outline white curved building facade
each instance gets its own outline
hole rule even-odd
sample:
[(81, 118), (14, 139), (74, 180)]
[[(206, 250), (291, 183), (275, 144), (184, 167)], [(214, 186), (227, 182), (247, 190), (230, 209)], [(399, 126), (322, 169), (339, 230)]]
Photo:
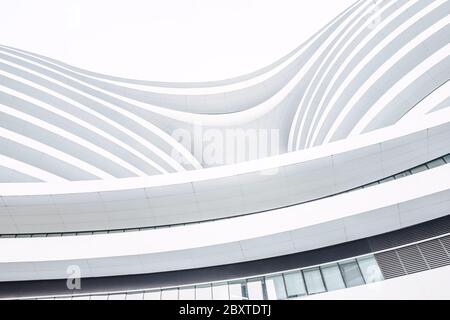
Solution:
[[(229, 80), (200, 83), (166, 83), (126, 79), (90, 72), (35, 53), (0, 44), (0, 298), (91, 299), (169, 299), (450, 298), (450, 292), (439, 284), (450, 275), (450, 11), (449, 0), (357, 1), (295, 50), (266, 68)], [(68, 280), (81, 278), (80, 286), (71, 287)]]

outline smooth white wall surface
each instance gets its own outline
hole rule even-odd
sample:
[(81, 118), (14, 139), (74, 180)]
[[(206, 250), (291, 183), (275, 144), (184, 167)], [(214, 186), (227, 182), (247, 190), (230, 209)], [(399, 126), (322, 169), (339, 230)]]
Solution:
[[(96, 172), (106, 180), (23, 184), (10, 183), (0, 184), (0, 218), (1, 232), (53, 232), (127, 228), (205, 220), (270, 209), (332, 194), (392, 175), (448, 153), (450, 136), (450, 110), (442, 110), (437, 114), (424, 116), (421, 123), (406, 123), (318, 148), (231, 166), (150, 177), (133, 165), (111, 154), (115, 148), (104, 150), (55, 127), (53, 131), (90, 149), (94, 154), (82, 158), (93, 163), (100, 162), (98, 155), (115, 160), (110, 174)], [(449, 165), (373, 188), (257, 215), (203, 224), (115, 235), (57, 238), (5, 239), (0, 274), (9, 279), (39, 279), (65, 276), (65, 266), (72, 262), (82, 265), (84, 275), (91, 276), (152, 272), (199, 267), (258, 259), (331, 245), (396, 229), (448, 214), (450, 210), (450, 170)], [(269, 10), (272, 20), (264, 19), (264, 28), (251, 23), (250, 16), (265, 16), (249, 9), (269, 2), (254, 2), (239, 14), (224, 7), (207, 7), (220, 2), (188, 1), (177, 7), (171, 0), (164, 12), (182, 22), (186, 19), (199, 25), (192, 30), (182, 24), (174, 27), (173, 34), (184, 36), (178, 43), (166, 24), (154, 27), (139, 24), (159, 21), (149, 13), (152, 2), (135, 2), (126, 5), (141, 12), (131, 13), (121, 9), (120, 2), (97, 2), (86, 12), (83, 2), (63, 2), (75, 6), (68, 9), (56, 1), (36, 3), (21, 1), (15, 16), (6, 1), (2, 11), (12, 13), (4, 20), (10, 31), (19, 24), (18, 36), (25, 28), (24, 38), (17, 36), (7, 44), (38, 52), (96, 71), (141, 77), (132, 73), (135, 62), (147, 80), (156, 60), (167, 78), (171, 71), (191, 77), (190, 67), (201, 80), (205, 69), (212, 73), (206, 79), (223, 78), (214, 67), (218, 66), (230, 74), (234, 71), (231, 60), (209, 65), (210, 49), (219, 50), (221, 59), (230, 52), (237, 56), (260, 37), (275, 50), (282, 50), (266, 36), (277, 29), (270, 29), (279, 17), (276, 10)], [(190, 112), (168, 109), (157, 104), (167, 99), (148, 94), (146, 102), (135, 100), (137, 93), (125, 91), (121, 100), (115, 90), (99, 92), (134, 112), (125, 113), (114, 105), (108, 104), (107, 110), (121, 111), (120, 116), (105, 119), (103, 114), (95, 114), (117, 129), (132, 119), (140, 126), (153, 128), (148, 133), (159, 143), (165, 143), (160, 153), (176, 143), (168, 138), (174, 121), (194, 123), (200, 118), (210, 126), (251, 125), (257, 127), (278, 118), (279, 128), (287, 128), (288, 110), (294, 111), (298, 102), (284, 100), (309, 82), (306, 74), (327, 70), (331, 75), (340, 62), (317, 65), (327, 53), (334, 56), (329, 46), (339, 34), (347, 51), (354, 47), (341, 32), (350, 35), (360, 22), (366, 45), (376, 45), (376, 36), (386, 31), (393, 41), (422, 17), (427, 16), (432, 27), (412, 40), (407, 49), (424, 42), (414, 56), (438, 51), (426, 59), (427, 63), (388, 95), (391, 99), (402, 91), (407, 84), (420, 86), (423, 82), (415, 82), (426, 68), (433, 80), (431, 90), (443, 81), (446, 63), (450, 46), (442, 41), (448, 19), (441, 16), (445, 0), (400, 1), (390, 0), (383, 10), (391, 14), (375, 31), (365, 30), (370, 21), (360, 12), (355, 12), (333, 31), (310, 58), (282, 88), (273, 87), (274, 95), (249, 102), (250, 92), (240, 92), (237, 101), (248, 103), (244, 110), (222, 114), (229, 101), (222, 99), (216, 114)], [(16, 97), (25, 98), (51, 113), (62, 114), (37, 96), (23, 94), (23, 84), (46, 93), (65, 102), (67, 108), (75, 104), (78, 111), (64, 117), (119, 146), (120, 142), (110, 134), (77, 119), (79, 109), (91, 115), (104, 101), (94, 94), (92, 110), (59, 93), (58, 80), (44, 75), (51, 84), (48, 88), (21, 76), (23, 69), (38, 67), (33, 63), (11, 68), (11, 64), (34, 58), (27, 54), (11, 62), (15, 52), (8, 51), (2, 73), (6, 92), (5, 103)], [(43, 146), (13, 133), (14, 127), (0, 131), (4, 138), (40, 150)], [(307, 23), (316, 31), (339, 12), (335, 8), (323, 6), (325, 0), (313, 3), (334, 13), (322, 21), (311, 13), (306, 14), (318, 24)], [(12, 109), (20, 107), (18, 103), (3, 111), (26, 122), (43, 125), (38, 119)], [(45, 153), (83, 168), (85, 164), (49, 148)], [(188, 6), (201, 3), (207, 6), (205, 19), (189, 13)], [(399, 108), (387, 100), (376, 107), (362, 123), (374, 120), (383, 107)], [(259, 170), (279, 169), (281, 178), (261, 175)], [(216, 32), (212, 21), (216, 15), (229, 20), (217, 19), (225, 32)], [(176, 107), (210, 107), (210, 103), (191, 102)], [(40, 141), (47, 137), (34, 129), (26, 133)], [(160, 47), (169, 65), (160, 64), (156, 55)], [(260, 48), (250, 57), (256, 65), (260, 52), (270, 53)], [(47, 143), (67, 150), (67, 144), (48, 140)], [(164, 40), (159, 44), (151, 38), (150, 29)], [(258, 95), (266, 92), (265, 83), (252, 93)], [(45, 46), (49, 50), (62, 50), (53, 54), (32, 46)], [(131, 30), (126, 27), (128, 14), (134, 18)], [(71, 85), (75, 91), (81, 83), (69, 77)], [(391, 54), (384, 43), (376, 52)], [(382, 122), (393, 123), (397, 117), (384, 116)], [(277, 38), (284, 39), (296, 39), (281, 31)], [(401, 16), (398, 29), (388, 23)], [(159, 116), (168, 118), (155, 125), (150, 122)], [(293, 7), (288, 12), (304, 23)], [(135, 156), (148, 160), (136, 150), (128, 150)], [(405, 59), (406, 70), (417, 63)], [(391, 80), (404, 78), (399, 69)], [(376, 96), (383, 94), (372, 80)], [(78, 98), (86, 98), (86, 92), (77, 90)], [(435, 34), (438, 41), (423, 42)], [(138, 176), (131, 175), (116, 166), (122, 166)], [(8, 161), (14, 165), (18, 152)], [(198, 44), (190, 35), (199, 35)], [(22, 150), (4, 146), (3, 150)], [(239, 28), (240, 17), (246, 22)], [(248, 71), (255, 69), (251, 64), (247, 64)], [(233, 40), (232, 44), (223, 40), (228, 37)], [(374, 102), (363, 102), (370, 107)], [(234, 38), (234, 32), (243, 38)], [(236, 75), (247, 72), (241, 69)]]
[(357, 287), (350, 288), (301, 298), (299, 300), (353, 300), (417, 300), (427, 300), (450, 299), (450, 292), (448, 284), (450, 283), (450, 265), (436, 269), (405, 276)]
[[(449, 152), (450, 126), (447, 121), (450, 110), (443, 110), (437, 114), (429, 115), (423, 123), (412, 126), (407, 125), (401, 130), (397, 128), (387, 128), (361, 136), (312, 149), (225, 167), (144, 178), (114, 180), (61, 183), (0, 184), (0, 231), (4, 233), (38, 233), (120, 229), (208, 220), (223, 217), (228, 217), (277, 208), (333, 194), (398, 173), (441, 156)], [(260, 171), (276, 168), (275, 175), (265, 175)]]
[(233, 77), (256, 70), (269, 64), (291, 51), (321, 28), (342, 11), (350, 6), (355, 0), (181, 0), (71, 0), (67, 1), (49, 0), (36, 1), (30, 0), (2, 0), (0, 7), (0, 43), (36, 52), (94, 71), (126, 77), (163, 81), (201, 81)]
[(372, 187), (301, 205), (249, 216), (205, 223), (143, 231), (111, 234), (55, 237), (0, 239), (0, 281), (65, 278), (68, 266), (75, 265), (80, 268), (83, 277), (92, 277), (156, 272), (197, 268), (255, 260), (325, 247), (403, 228), (447, 215), (450, 211), (450, 164)]
[[(2, 130), (0, 145), (10, 159), (8, 168), (0, 169), (0, 182), (22, 182), (31, 170), (20, 163), (26, 163), (42, 171), (29, 177), (28, 182), (54, 180), (55, 176), (72, 181), (91, 179), (130, 178), (218, 165), (254, 159), (248, 147), (237, 153), (227, 150), (219, 138), (217, 149), (223, 150), (227, 159), (209, 161), (188, 142), (185, 146), (172, 135), (180, 129), (190, 136), (195, 135), (198, 122), (206, 129), (212, 129), (222, 136), (227, 129), (252, 129), (264, 134), (275, 129), (277, 138), (271, 140), (270, 153), (261, 148), (258, 158), (319, 144), (328, 133), (337, 132), (343, 139), (359, 121), (376, 123), (373, 129), (393, 124), (419, 100), (449, 79), (444, 71), (450, 63), (447, 26), (450, 18), (446, 16), (450, 3), (445, 0), (383, 0), (382, 5), (371, 0), (360, 0), (342, 13), (303, 45), (289, 55), (268, 67), (246, 76), (227, 81), (189, 84), (148, 83), (119, 80), (80, 70), (45, 57), (0, 45), (0, 105)], [(117, 64), (127, 64), (136, 51), (128, 46), (128, 51)], [(354, 89), (362, 87), (358, 83), (365, 84), (347, 109), (346, 97), (354, 97)], [(383, 14), (383, 20), (373, 30), (372, 17)], [(210, 135), (194, 145), (205, 145)], [(174, 151), (182, 154), (182, 166)], [(375, 72), (376, 76), (367, 81), (367, 76)], [(338, 91), (335, 85), (345, 80)], [(400, 85), (392, 87), (392, 82), (401, 81)], [(310, 141), (306, 144), (301, 141), (307, 136)], [(319, 97), (327, 98), (317, 105)], [(369, 118), (364, 115), (365, 111), (370, 111)]]

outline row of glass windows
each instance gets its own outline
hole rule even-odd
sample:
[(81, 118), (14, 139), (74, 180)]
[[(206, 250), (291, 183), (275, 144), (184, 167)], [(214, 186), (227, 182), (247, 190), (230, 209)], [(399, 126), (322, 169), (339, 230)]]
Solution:
[(446, 164), (450, 164), (450, 154), (449, 154), (442, 157), (428, 162), (408, 170), (406, 170), (397, 174), (377, 181), (352, 189), (346, 192), (350, 192), (356, 190), (362, 189), (394, 180), (398, 179), (415, 174), (420, 172), (438, 167)]
[[(364, 185), (357, 188), (346, 191), (349, 192), (365, 188), (382, 183), (387, 182), (417, 173), (443, 165), (450, 163), (450, 154), (449, 154), (437, 159), (436, 159), (424, 164), (397, 174), (393, 176)], [(0, 235), (0, 238), (18, 238), (41, 237), (47, 237), (70, 236), (84, 235), (103, 234), (115, 233), (130, 232), (134, 232), (148, 230), (157, 228), (161, 227), (144, 227), (146, 228), (123, 229), (103, 231), (83, 232), (54, 233), (42, 234), (6, 234)], [(185, 223), (180, 225), (186, 225)]]
[(383, 280), (383, 276), (373, 255), (317, 267), (240, 280), (180, 287), (149, 291), (80, 296), (66, 297), (57, 297), (54, 299), (95, 300), (212, 300), (276, 300), (293, 298), (362, 285)]

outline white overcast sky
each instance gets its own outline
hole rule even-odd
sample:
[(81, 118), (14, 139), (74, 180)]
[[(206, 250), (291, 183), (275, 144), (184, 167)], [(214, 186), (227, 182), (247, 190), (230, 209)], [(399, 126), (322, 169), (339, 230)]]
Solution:
[(229, 78), (250, 72), (273, 62), (293, 49), (352, 4), (356, 0), (38, 0), (0, 0), (0, 43), (40, 53), (92, 71), (133, 78), (161, 81), (202, 81)]

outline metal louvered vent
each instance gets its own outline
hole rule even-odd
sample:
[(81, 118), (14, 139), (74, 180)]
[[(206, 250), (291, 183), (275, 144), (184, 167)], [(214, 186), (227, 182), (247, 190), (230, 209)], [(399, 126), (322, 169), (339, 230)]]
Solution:
[(396, 247), (423, 240), (439, 236), (450, 232), (450, 215), (430, 221), (428, 223), (411, 226), (404, 229), (386, 233), (368, 239), (370, 247), (374, 252), (388, 249), (394, 247)]
[(450, 265), (450, 259), (447, 254), (442, 243), (441, 243), (439, 239), (436, 239), (419, 244), (418, 246), (420, 250), (428, 264), (429, 268), (433, 269), (436, 268), (448, 265)]
[(376, 254), (375, 253), (375, 257), (382, 272), (384, 278), (387, 279), (398, 277), (406, 275), (405, 271), (395, 250), (392, 251), (389, 251)]
[(443, 237), (439, 239), (443, 246), (446, 251), (446, 252), (450, 257), (450, 236), (447, 236)]
[(410, 246), (406, 247), (396, 250), (403, 266), (407, 273), (410, 274), (418, 272), (425, 271), (429, 269), (418, 247), (414, 245), (415, 246)]
[(377, 261), (385, 279), (393, 278), (428, 270), (450, 265), (450, 236), (447, 236), (435, 239), (412, 245), (407, 246), (396, 249), (374, 254)]

